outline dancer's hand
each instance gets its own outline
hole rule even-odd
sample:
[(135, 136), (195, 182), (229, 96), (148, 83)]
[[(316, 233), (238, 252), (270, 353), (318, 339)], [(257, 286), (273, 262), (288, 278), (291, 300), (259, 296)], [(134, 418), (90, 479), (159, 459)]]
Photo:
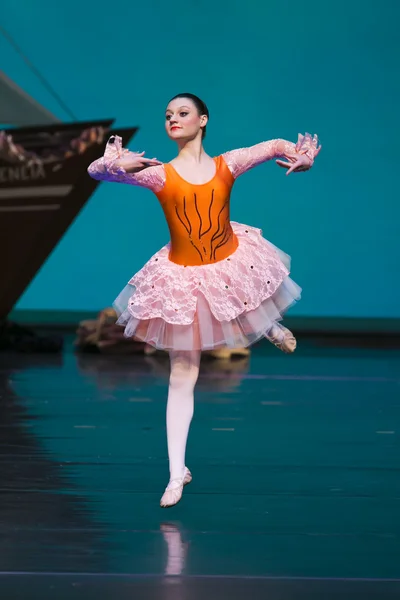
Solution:
[(151, 166), (161, 165), (163, 163), (155, 158), (150, 159), (144, 156), (145, 152), (138, 153), (134, 152), (124, 149), (121, 154), (116, 161), (116, 166), (121, 167), (127, 172), (136, 172), (144, 169)]
[(300, 172), (309, 170), (313, 165), (315, 157), (318, 155), (322, 147), (320, 144), (318, 147), (318, 135), (311, 136), (308, 132), (305, 135), (299, 134), (297, 143), (294, 147), (294, 151), (287, 154), (283, 157), (289, 162), (280, 159), (275, 162), (280, 166), (287, 169), (286, 176), (293, 172)]
[(113, 167), (125, 169), (124, 170), (129, 173), (137, 172), (149, 167), (163, 164), (155, 158), (149, 159), (144, 156), (145, 152), (133, 152), (122, 147), (122, 139), (119, 135), (114, 135), (109, 138), (106, 148), (105, 156), (113, 161)]
[[(290, 156), (286, 157), (289, 162), (286, 162), (282, 160), (277, 160), (276, 162), (279, 166), (287, 169), (286, 176), (293, 172), (301, 172), (309, 170), (313, 166), (313, 161), (305, 154), (297, 154)], [(315, 150), (314, 157), (320, 152), (321, 146)]]

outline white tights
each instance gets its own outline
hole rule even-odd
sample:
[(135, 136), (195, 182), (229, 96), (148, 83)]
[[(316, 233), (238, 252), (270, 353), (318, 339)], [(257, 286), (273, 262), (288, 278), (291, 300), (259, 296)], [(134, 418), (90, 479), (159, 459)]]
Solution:
[(167, 424), (167, 437), (170, 472), (170, 478), (174, 479), (182, 477), (185, 465), (185, 457), (186, 445), (190, 426), (194, 411), (194, 389), (198, 378), (200, 363), (201, 351), (170, 351), (170, 358), (171, 367), (169, 384), (166, 416)]

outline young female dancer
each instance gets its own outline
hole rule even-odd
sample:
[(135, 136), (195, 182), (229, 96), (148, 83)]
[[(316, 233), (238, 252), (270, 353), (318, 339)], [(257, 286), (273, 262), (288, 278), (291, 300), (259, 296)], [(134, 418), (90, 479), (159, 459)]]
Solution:
[(177, 143), (179, 155), (167, 164), (123, 148), (120, 137), (114, 136), (108, 141), (104, 155), (89, 166), (88, 171), (93, 179), (119, 182), (146, 187), (156, 195), (164, 212), (170, 233), (170, 242), (155, 254), (129, 282), (114, 303), (119, 315), (117, 322), (125, 327), (125, 334), (169, 352), (171, 366), (166, 414), (170, 480), (160, 502), (161, 507), (171, 507), (181, 499), (184, 486), (193, 479), (185, 463), (186, 443), (194, 409), (194, 390), (198, 375), (202, 351), (220, 347), (245, 347), (265, 337), (284, 352), (294, 352), (297, 342), (290, 331), (279, 323), (284, 313), (300, 296), (301, 289), (289, 278), (290, 258), (263, 237), (260, 229), (230, 221), (230, 192), (235, 181), (242, 173), (272, 158), (289, 173), (309, 170), (319, 150), (317, 136), (299, 135), (297, 144), (280, 139), (262, 142), (251, 147), (232, 150), (213, 158), (206, 154), (203, 145), (209, 114), (207, 107), (198, 97), (188, 93), (176, 95), (166, 108), (165, 127), (169, 138)]

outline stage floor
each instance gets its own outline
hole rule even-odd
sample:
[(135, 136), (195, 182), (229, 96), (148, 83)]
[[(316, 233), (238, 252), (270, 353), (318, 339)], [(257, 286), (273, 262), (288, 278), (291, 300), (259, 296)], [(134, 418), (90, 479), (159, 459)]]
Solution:
[(203, 361), (196, 396), (196, 408), (189, 441), (187, 463), (194, 476), (180, 504), (168, 510), (159, 509), (159, 500), (168, 480), (164, 419), (168, 366), (166, 357), (113, 357), (75, 354), (70, 337), (61, 356), (0, 354), (1, 367), (0, 596), (6, 600), (40, 598), (100, 600), (107, 599), (229, 600), (262, 598), (267, 600), (400, 599), (400, 350), (395, 347), (380, 348), (348, 342), (326, 345), (320, 340), (302, 339), (294, 356), (285, 356), (267, 343), (257, 346), (248, 360)]

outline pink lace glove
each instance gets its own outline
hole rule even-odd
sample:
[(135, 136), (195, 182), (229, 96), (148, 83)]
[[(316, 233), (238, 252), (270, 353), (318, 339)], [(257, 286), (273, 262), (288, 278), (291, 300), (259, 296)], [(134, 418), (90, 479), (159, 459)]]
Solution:
[(136, 153), (122, 147), (122, 138), (119, 136), (112, 136), (108, 141), (104, 155), (104, 165), (109, 173), (117, 174), (134, 173), (151, 166), (161, 165), (162, 163), (155, 158), (149, 159), (144, 157), (145, 152)]
[(163, 164), (156, 159), (148, 159), (144, 157), (144, 152), (138, 153), (132, 152), (122, 147), (122, 139), (118, 136), (112, 136), (108, 142), (103, 156), (89, 165), (88, 172), (93, 179), (112, 182), (124, 183), (148, 188), (156, 193), (162, 189), (165, 183), (165, 172)]
[(286, 175), (288, 175), (293, 172), (300, 172), (309, 170), (312, 166), (315, 158), (319, 153), (322, 147), (320, 144), (318, 147), (318, 136), (314, 134), (313, 138), (308, 132), (304, 136), (300, 134), (298, 136), (298, 141), (295, 147), (295, 154), (286, 153), (285, 157), (290, 162), (286, 162), (282, 160), (277, 160), (276, 163), (282, 167), (288, 169)]

